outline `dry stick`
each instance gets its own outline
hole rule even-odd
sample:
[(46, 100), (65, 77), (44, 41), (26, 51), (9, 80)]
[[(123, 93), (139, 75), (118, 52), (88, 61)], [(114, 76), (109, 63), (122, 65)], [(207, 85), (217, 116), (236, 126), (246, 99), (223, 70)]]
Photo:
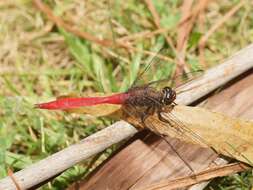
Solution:
[(250, 167), (242, 163), (232, 163), (234, 164), (230, 164), (209, 169), (206, 170), (193, 175), (179, 178), (172, 180), (164, 180), (160, 182), (151, 185), (143, 188), (138, 188), (133, 190), (166, 190), (164, 189), (169, 190), (181, 188), (196, 184), (205, 181), (212, 179), (216, 177), (220, 177), (225, 176), (250, 169)]
[(39, 0), (34, 0), (35, 5), (44, 13), (46, 14), (49, 20), (50, 20), (58, 26), (63, 28), (67, 31), (77, 36), (90, 41), (98, 44), (105, 47), (111, 47), (114, 45), (118, 45), (116, 46), (124, 48), (128, 50), (132, 50), (137, 52), (141, 52), (148, 55), (154, 55), (160, 58), (161, 59), (168, 61), (172, 61), (174, 59), (169, 58), (169, 57), (158, 54), (157, 53), (145, 50), (141, 50), (130, 45), (128, 44), (130, 43), (119, 41), (121, 40), (116, 40), (116, 44), (112, 41), (107, 39), (101, 40), (90, 34), (86, 32), (76, 29), (72, 26), (67, 24), (61, 19), (53, 14), (50, 8)]
[[(33, 164), (22, 170), (13, 174), (16, 181), (22, 189), (28, 189), (62, 172), (85, 159), (99, 153), (113, 144), (117, 143), (124, 139), (128, 138), (137, 132), (135, 128), (125, 122), (120, 121), (96, 133), (81, 141), (80, 143), (72, 145), (38, 162)], [(253, 44), (240, 51), (228, 60), (214, 68), (209, 70), (199, 79), (181, 87), (181, 90), (190, 88), (190, 90), (178, 95), (177, 103), (184, 104), (189, 104), (204, 96), (213, 90), (222, 85), (251, 68), (253, 68)], [(0, 181), (0, 189), (14, 190), (17, 188), (9, 176)], [(197, 88), (191, 90), (194, 86)]]
[(214, 32), (220, 27), (232, 16), (245, 4), (245, 1), (242, 1), (239, 3), (226, 13), (222, 19), (219, 19), (217, 23), (212, 27), (211, 28), (200, 40), (199, 45), (199, 47), (204, 48), (206, 44), (207, 41)]

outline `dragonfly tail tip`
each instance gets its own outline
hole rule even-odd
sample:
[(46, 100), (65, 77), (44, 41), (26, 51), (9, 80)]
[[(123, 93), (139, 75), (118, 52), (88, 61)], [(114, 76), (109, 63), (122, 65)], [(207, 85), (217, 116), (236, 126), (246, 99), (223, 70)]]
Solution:
[(34, 107), (32, 108), (37, 109), (44, 109), (43, 104), (34, 104)]

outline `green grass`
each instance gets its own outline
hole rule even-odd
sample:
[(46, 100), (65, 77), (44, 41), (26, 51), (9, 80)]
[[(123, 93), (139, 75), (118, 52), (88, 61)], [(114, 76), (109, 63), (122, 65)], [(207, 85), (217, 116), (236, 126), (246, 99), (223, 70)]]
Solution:
[(230, 189), (237, 190), (247, 190), (252, 188), (252, 182), (253, 180), (252, 171), (247, 171), (249, 172), (244, 172), (221, 178), (217, 178), (213, 180), (205, 190), (214, 190), (218, 189), (223, 190), (232, 190)]
[[(106, 48), (94, 43), (78, 37), (52, 25), (46, 16), (35, 8), (30, 0), (16, 0), (5, 3), (0, 3), (0, 84), (1, 88), (0, 99), (0, 178), (7, 175), (7, 167), (17, 171), (70, 145), (110, 124), (110, 120), (102, 118), (95, 118), (84, 115), (70, 115), (60, 112), (39, 111), (33, 108), (33, 104), (49, 100), (57, 96), (71, 93), (75, 93), (84, 95), (93, 92), (114, 92), (126, 90), (140, 72), (152, 58), (140, 52), (128, 52), (117, 47)], [(113, 0), (103, 1), (69, 1), (46, 1), (57, 15), (80, 30), (89, 32), (95, 36), (110, 39), (117, 38), (130, 34), (148, 30), (152, 31), (156, 29), (152, 22), (153, 18), (143, 2), (131, 0), (125, 1)], [(253, 11), (252, 4), (249, 0), (244, 7), (239, 11), (211, 36), (207, 43), (205, 51), (205, 56), (208, 66), (213, 66), (222, 60), (253, 41)], [(62, 189), (72, 182), (85, 176), (89, 171), (100, 163), (116, 149), (117, 144), (104, 152), (90, 168), (91, 158), (75, 166), (47, 184), (42, 189)], [(161, 26), (170, 29), (168, 35), (176, 42), (177, 30), (176, 26), (181, 17), (180, 6), (182, 1), (176, 0), (153, 1), (161, 18)], [(229, 10), (240, 1), (221, 0), (210, 4), (206, 13), (205, 32)], [(190, 36), (187, 46), (186, 60), (188, 68), (193, 70), (202, 67), (198, 59), (197, 45), (202, 34), (197, 23)], [(166, 56), (174, 59), (175, 55), (165, 40), (163, 35), (158, 35), (148, 39), (139, 39), (134, 42), (135, 47), (155, 52), (164, 46), (168, 48)], [(232, 184), (236, 184), (237, 189), (247, 189), (247, 185), (252, 176), (244, 174), (226, 178), (215, 183), (215, 189), (232, 189), (222, 181)], [(162, 61), (163, 67), (156, 67), (155, 74), (150, 70), (148, 80), (157, 79), (163, 76), (170, 76), (175, 68), (175, 61), (170, 62)]]

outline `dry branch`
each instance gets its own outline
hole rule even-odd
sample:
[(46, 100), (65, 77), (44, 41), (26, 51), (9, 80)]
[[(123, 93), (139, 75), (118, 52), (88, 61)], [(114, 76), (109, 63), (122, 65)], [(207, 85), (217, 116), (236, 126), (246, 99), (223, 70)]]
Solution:
[[(102, 151), (111, 145), (131, 136), (137, 132), (135, 128), (121, 121), (85, 139), (79, 143), (71, 146), (44, 159), (20, 171), (13, 174), (13, 176), (22, 189), (27, 189), (32, 187), (62, 172), (70, 167), (87, 158)], [(208, 71), (199, 79), (183, 86), (179, 90), (188, 90), (178, 95), (178, 99), (177, 102), (183, 104), (188, 104), (207, 94), (216, 88), (253, 67), (253, 44), (240, 51), (222, 64)], [(17, 188), (9, 176), (0, 181), (0, 189), (5, 189), (14, 190)]]
[(206, 170), (193, 175), (175, 179), (173, 180), (164, 180), (162, 181), (144, 188), (139, 188), (135, 190), (139, 190), (164, 190), (168, 190), (177, 189), (185, 187), (192, 185), (218, 177), (226, 176), (227, 175), (232, 174), (250, 169), (251, 168), (247, 166), (244, 164), (240, 163), (236, 163), (234, 164), (230, 164), (209, 169)]

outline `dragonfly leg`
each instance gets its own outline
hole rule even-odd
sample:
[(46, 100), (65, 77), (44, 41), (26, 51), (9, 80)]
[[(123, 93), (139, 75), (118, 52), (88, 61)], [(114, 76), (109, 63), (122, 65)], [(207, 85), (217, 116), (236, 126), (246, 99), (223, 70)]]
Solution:
[(180, 154), (168, 140), (167, 140), (165, 135), (160, 135), (166, 142), (170, 147), (176, 154), (183, 162), (191, 171), (193, 173), (195, 173), (193, 168), (191, 166)]
[[(195, 173), (193, 168), (191, 166), (180, 154), (174, 147), (166, 138), (166, 135), (161, 135), (160, 133), (160, 135), (166, 142), (170, 147), (183, 162), (191, 171), (194, 174)], [(171, 126), (173, 127), (172, 123), (167, 119), (164, 118), (161, 113), (162, 113), (162, 109), (160, 108), (157, 112), (158, 117), (160, 121), (167, 123)]]
[(141, 115), (141, 121), (145, 128), (149, 128), (148, 127), (145, 122), (145, 121), (149, 116), (154, 114), (155, 110), (155, 106), (153, 105), (151, 105), (148, 107), (147, 108)]
[(175, 102), (172, 102), (172, 106), (175, 107), (173, 106), (179, 105)]
[(159, 110), (158, 108), (157, 115), (159, 120), (163, 122), (167, 123), (172, 127), (173, 127), (172, 123), (167, 119), (163, 117), (161, 113), (163, 112), (161, 108)]
[[(178, 128), (174, 127), (173, 122), (163, 116), (162, 115), (163, 111), (164, 112), (162, 108), (163, 107), (159, 107), (158, 112), (157, 110), (158, 119), (163, 122), (168, 123), (171, 127), (177, 131), (177, 134), (182, 135), (183, 135), (183, 131)], [(173, 109), (173, 108), (174, 107), (170, 108)]]

